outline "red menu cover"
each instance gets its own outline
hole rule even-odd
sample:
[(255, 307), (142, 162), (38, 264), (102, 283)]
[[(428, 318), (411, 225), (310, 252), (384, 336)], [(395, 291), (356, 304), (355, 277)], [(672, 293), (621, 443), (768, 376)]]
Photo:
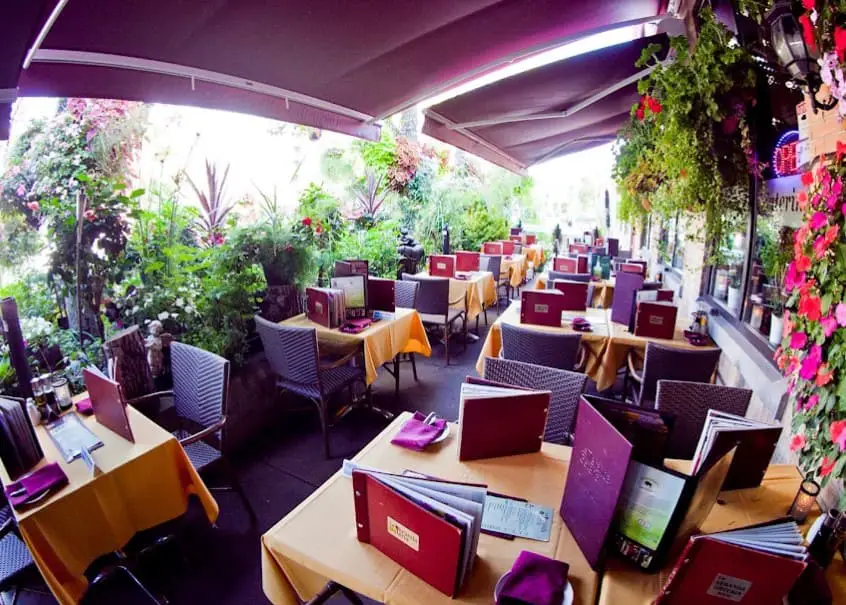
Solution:
[(429, 258), (429, 275), (435, 277), (441, 277), (454, 278), (456, 270), (456, 257), (452, 255), (431, 255)]
[(589, 259), (588, 255), (580, 253), (577, 258), (577, 273), (588, 273), (588, 265)]
[(585, 282), (578, 282), (562, 280), (556, 280), (551, 283), (553, 288), (560, 291), (564, 294), (564, 299), (562, 305), (562, 311), (582, 311), (586, 310), (587, 295), (589, 284)]
[(382, 483), (368, 473), (352, 472), (355, 498), (355, 511), (358, 541), (370, 544), (412, 573), (447, 595), (455, 596), (462, 562), (462, 531), (456, 526)]
[(553, 270), (561, 272), (574, 273), (578, 273), (578, 262), (576, 258), (562, 257), (555, 257), (553, 263)]
[(526, 245), (533, 245), (537, 242), (537, 238), (536, 234), (528, 234), (524, 237), (526, 237)]
[(519, 235), (513, 235), (509, 236), (509, 241), (516, 243), (523, 243), (523, 236)]
[(807, 565), (802, 561), (712, 539), (705, 535), (692, 538), (683, 551), (655, 604), (660, 605), (723, 605), (734, 602), (746, 605), (767, 605), (780, 604), (793, 586)]
[(524, 290), (521, 295), (520, 319), (522, 324), (530, 324), (557, 327), (561, 327), (561, 315), (564, 303), (564, 295), (560, 290)]
[(468, 376), (466, 385), (462, 385), (459, 416), (459, 435), (458, 440), (459, 460), (465, 461), (538, 452), (541, 447), (547, 419), (551, 393), (547, 391), (537, 391), (510, 386)]
[(347, 259), (345, 262), (349, 263), (352, 275), (368, 275), (369, 269), (369, 261), (365, 260), (361, 260)]
[(325, 327), (330, 328), (330, 312), (329, 308), (330, 302), (328, 293), (315, 288), (306, 288), (307, 308), (307, 315), (308, 319)]
[(675, 328), (678, 309), (675, 305), (665, 302), (639, 302), (637, 306), (634, 335), (653, 338), (672, 339), (675, 334)]
[(502, 246), (502, 255), (509, 255), (514, 254), (515, 246), (513, 241), (504, 240), (500, 242)]
[(570, 244), (569, 249), (569, 253), (574, 254), (586, 254), (588, 251), (588, 245), (581, 243), (573, 243), (575, 244)]
[(134, 443), (134, 438), (126, 409), (126, 404), (121, 386), (118, 382), (111, 380), (98, 371), (91, 371), (85, 367), (83, 374), (85, 384), (97, 422), (108, 428), (127, 440)]
[(657, 291), (657, 296), (656, 300), (660, 302), (673, 302), (674, 298), (674, 291), (669, 289), (661, 289)]
[(465, 272), (480, 271), (480, 253), (468, 251), (458, 251), (455, 253), (456, 261), (456, 271)]
[(633, 263), (621, 263), (620, 268), (622, 272), (644, 275), (645, 271), (644, 266), (639, 264)]
[(503, 253), (502, 242), (485, 242), (483, 246), (482, 252), (487, 255), (502, 255)]
[(395, 289), (396, 281), (389, 279), (377, 278), (369, 277), (367, 285), (367, 297), (368, 311), (372, 310), (376, 310), (388, 312), (395, 312)]

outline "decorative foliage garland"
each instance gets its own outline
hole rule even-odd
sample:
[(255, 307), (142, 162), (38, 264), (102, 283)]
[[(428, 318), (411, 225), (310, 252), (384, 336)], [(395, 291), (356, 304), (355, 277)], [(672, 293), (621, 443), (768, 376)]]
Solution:
[(789, 296), (785, 316), (783, 342), (774, 355), (778, 365), (788, 379), (788, 391), (794, 406), (793, 427), (790, 449), (799, 455), (800, 465), (805, 471), (816, 476), (824, 484), (833, 477), (843, 479), (846, 466), (846, 329), (846, 305), (843, 301), (846, 287), (846, 243), (841, 236), (846, 215), (846, 198), (844, 188), (846, 145), (838, 144), (836, 156), (831, 163), (821, 159), (814, 171), (803, 174), (802, 181), (806, 189), (797, 196), (804, 218), (803, 224), (794, 232), (794, 256), (785, 276), (785, 288)]
[[(632, 108), (630, 124), (620, 134), (614, 173), (621, 196), (620, 217), (628, 222), (652, 212), (666, 218), (673, 218), (679, 213), (700, 213), (705, 215), (705, 238), (710, 241), (720, 240), (728, 221), (746, 206), (748, 198), (726, 195), (727, 188), (747, 185), (750, 170), (756, 170), (758, 166), (751, 154), (746, 118), (749, 109), (754, 104), (756, 79), (751, 56), (733, 40), (731, 32), (718, 22), (709, 9), (701, 12), (701, 26), (695, 48), (691, 51), (686, 37), (677, 37), (670, 41), (676, 59), (668, 65), (658, 65), (650, 75), (638, 84), (643, 98)], [(637, 66), (643, 67), (655, 61), (655, 54), (659, 49), (653, 45), (645, 50)]]

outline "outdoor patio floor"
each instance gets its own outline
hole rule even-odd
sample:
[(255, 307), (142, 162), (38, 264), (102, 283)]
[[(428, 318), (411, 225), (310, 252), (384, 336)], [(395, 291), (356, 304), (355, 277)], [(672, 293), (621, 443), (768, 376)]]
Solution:
[[(239, 497), (234, 492), (214, 492), (221, 509), (216, 529), (209, 525), (196, 505), (177, 523), (184, 533), (176, 543), (163, 547), (146, 558), (139, 575), (146, 584), (175, 604), (220, 604), (243, 605), (268, 603), (261, 589), (259, 536), (283, 517), (340, 468), (343, 459), (354, 455), (388, 424), (381, 416), (361, 410), (353, 412), (330, 430), (332, 458), (326, 461), (322, 454), (322, 441), (316, 412), (307, 409), (285, 415), (283, 421), (267, 428), (263, 436), (249, 452), (244, 452), (234, 460), (242, 484), (258, 517), (257, 525), (252, 527), (247, 513)], [(459, 343), (453, 347), (453, 358), (449, 367), (444, 366), (443, 345), (434, 345), (432, 358), (417, 357), (419, 383), (413, 381), (410, 364), (403, 364), (399, 396), (395, 399), (393, 378), (383, 369), (374, 385), (374, 403), (382, 408), (398, 412), (406, 410), (432, 411), (450, 420), (457, 420), (460, 384), (468, 374), (476, 375), (475, 366), (487, 329), (482, 318), (480, 322), (480, 341), (469, 344), (464, 354)], [(118, 602), (130, 605), (150, 602), (131, 583), (119, 576), (91, 590), (83, 602), (87, 604), (109, 604)], [(22, 605), (40, 605), (54, 602), (51, 597), (24, 592), (17, 601)], [(345, 603), (346, 599), (336, 596), (330, 603)], [(497, 313), (489, 310), (489, 320), (492, 324)]]

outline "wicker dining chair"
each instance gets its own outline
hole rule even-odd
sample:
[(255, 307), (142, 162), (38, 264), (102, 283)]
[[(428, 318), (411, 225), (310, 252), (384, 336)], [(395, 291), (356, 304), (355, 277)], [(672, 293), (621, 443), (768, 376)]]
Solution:
[(519, 387), (551, 391), (550, 407), (547, 418), (544, 440), (553, 443), (570, 445), (578, 403), (587, 381), (587, 376), (584, 374), (505, 359), (486, 357), (484, 364), (484, 378), (490, 380)]
[[(8, 592), (12, 593), (11, 603), (13, 605), (17, 602), (20, 592), (26, 589), (21, 582), (22, 577), (27, 570), (34, 568), (34, 561), (20, 535), (11, 507), (5, 501), (0, 509), (0, 594), (4, 595)], [(0, 596), (1, 603), (6, 603), (4, 596)]]
[[(502, 260), (502, 256), (496, 255), (488, 255), (482, 254), (480, 257), (480, 271), (487, 271), (492, 273), (495, 285), (497, 311), (498, 315), (500, 311), (500, 302), (499, 289), (503, 286), (506, 290), (506, 296), (510, 298), (510, 283), (506, 277), (504, 282), (501, 275)], [(484, 306), (485, 322), (488, 326), (487, 305)]]
[(501, 324), (502, 342), (502, 357), (505, 359), (571, 371), (577, 371), (582, 361), (583, 356), (581, 344), (582, 334), (554, 333), (528, 329), (504, 322)]
[(366, 375), (363, 367), (348, 365), (361, 352), (357, 349), (339, 359), (325, 363), (320, 362), (316, 330), (311, 328), (277, 324), (255, 315), (256, 326), (271, 368), (277, 376), (277, 386), (311, 400), (318, 408), (324, 444), (324, 454), (327, 460), (330, 456), (329, 437), (329, 398), (345, 388), (349, 389), (351, 397), (352, 385), (359, 382), (365, 385), (368, 398), (371, 398), (371, 389), (366, 383)]
[[(395, 282), (395, 306), (401, 308), (414, 309), (416, 305), (417, 297), (419, 286), (418, 282), (411, 280), (400, 280)], [(416, 363), (414, 353), (399, 353), (394, 358), (392, 362), (392, 369), (387, 363), (383, 366), (395, 377), (395, 396), (399, 395), (400, 372), (402, 363), (411, 363), (414, 381), (418, 382)]]
[[(634, 404), (641, 407), (652, 409), (655, 403), (657, 384), (659, 380), (678, 380), (701, 383), (711, 383), (715, 374), (721, 351), (715, 348), (697, 350), (684, 349), (648, 341), (645, 352), (642, 373), (634, 365), (634, 356), (628, 355), (628, 378), (631, 382), (630, 395)], [(624, 398), (626, 391), (624, 387)]]
[(463, 329), (463, 346), (465, 352), (467, 345), (467, 319), (466, 308), (455, 308), (454, 306), (466, 301), (463, 292), (459, 298), (450, 301), (450, 279), (434, 277), (403, 274), (403, 281), (416, 281), (419, 286), (415, 307), (424, 326), (434, 327), (443, 330), (443, 336), (445, 348), (445, 365), (449, 365), (449, 343), (454, 323), (462, 319)]
[(752, 394), (752, 390), (726, 386), (674, 380), (658, 380), (655, 406), (656, 410), (673, 414), (675, 419), (668, 443), (666, 457), (691, 460), (694, 454), (708, 414), (708, 410), (712, 409), (744, 417), (749, 407)]
[(223, 451), (223, 434), (228, 412), (230, 362), (222, 357), (199, 348), (179, 342), (173, 342), (170, 347), (171, 370), (173, 381), (172, 390), (154, 393), (132, 400), (131, 404), (155, 397), (169, 396), (173, 398), (173, 411), (176, 417), (176, 427), (173, 431), (196, 470), (201, 473), (212, 466), (219, 467), (229, 479), (229, 485), (210, 489), (237, 492), (252, 520), (256, 522), (257, 518), (250, 502), (241, 486), (234, 469)]

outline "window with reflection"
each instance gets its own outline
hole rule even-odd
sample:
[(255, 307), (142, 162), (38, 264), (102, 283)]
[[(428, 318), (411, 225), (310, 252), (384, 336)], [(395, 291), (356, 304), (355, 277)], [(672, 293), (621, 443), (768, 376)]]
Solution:
[(784, 288), (784, 276), (792, 255), (793, 231), (800, 226), (802, 215), (795, 196), (801, 189), (801, 177), (797, 175), (773, 179), (764, 183), (758, 201), (755, 225), (755, 241), (754, 252), (750, 268), (750, 279), (743, 319), (755, 333), (768, 341), (771, 347), (776, 347), (781, 341), (783, 312), (785, 303)]
[[(712, 258), (715, 268), (712, 274), (711, 293), (713, 297), (733, 315), (739, 318), (741, 313), (744, 272), (747, 249), (747, 234), (750, 217), (750, 213), (747, 209), (730, 216), (723, 217), (724, 224), (722, 241), (718, 243), (712, 254)], [(726, 192), (726, 195), (746, 195), (746, 188), (739, 189), (735, 191)]]

